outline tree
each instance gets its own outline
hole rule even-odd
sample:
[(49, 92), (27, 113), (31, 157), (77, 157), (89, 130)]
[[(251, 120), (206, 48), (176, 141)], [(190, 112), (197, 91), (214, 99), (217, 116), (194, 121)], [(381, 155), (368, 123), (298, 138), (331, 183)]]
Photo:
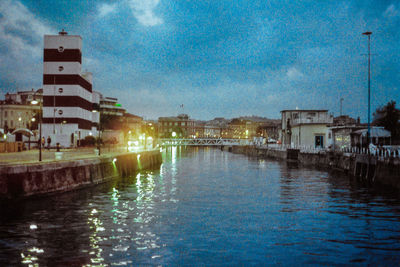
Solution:
[(396, 102), (392, 100), (392, 101), (388, 102), (385, 106), (378, 108), (376, 110), (373, 114), (374, 119), (373, 120), (373, 125), (379, 126), (383, 126), (386, 130), (390, 131), (393, 139), (394, 138), (395, 139), (400, 138), (400, 122), (399, 124), (400, 116), (400, 110), (396, 108)]

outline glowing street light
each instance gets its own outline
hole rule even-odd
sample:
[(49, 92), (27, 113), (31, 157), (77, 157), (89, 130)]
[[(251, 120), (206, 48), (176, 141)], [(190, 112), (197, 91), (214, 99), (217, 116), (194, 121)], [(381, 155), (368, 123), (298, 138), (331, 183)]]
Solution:
[[(39, 104), (39, 138), (39, 161), (42, 161), (42, 101), (39, 101), (34, 99), (34, 100), (31, 101), (31, 104), (35, 105)], [(35, 92), (34, 96), (34, 98), (36, 94)], [(34, 121), (33, 119), (32, 121)]]

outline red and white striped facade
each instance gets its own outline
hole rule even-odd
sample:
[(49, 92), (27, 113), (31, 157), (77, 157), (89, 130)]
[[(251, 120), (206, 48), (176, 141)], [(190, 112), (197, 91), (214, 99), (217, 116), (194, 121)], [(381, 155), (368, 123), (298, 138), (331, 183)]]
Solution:
[(75, 35), (68, 35), (64, 31), (58, 35), (44, 35), (44, 55), (43, 78), (43, 121), (42, 135), (46, 140), (49, 135), (52, 140), (52, 147), (58, 142), (61, 146), (68, 147), (77, 145), (77, 139), (82, 139), (89, 135), (95, 135), (95, 126), (98, 122), (98, 115), (92, 112), (93, 108), (92, 76), (91, 73), (81, 74), (81, 67), (82, 57), (81, 53), (82, 43), (82, 37)]

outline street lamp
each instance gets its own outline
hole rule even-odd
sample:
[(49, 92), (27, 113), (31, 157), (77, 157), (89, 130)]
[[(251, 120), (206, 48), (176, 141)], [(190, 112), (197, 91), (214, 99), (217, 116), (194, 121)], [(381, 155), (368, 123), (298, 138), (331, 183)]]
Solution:
[[(34, 99), (34, 100), (30, 101), (32, 102), (30, 103), (34, 105), (39, 104), (39, 161), (42, 161), (42, 101), (39, 101)], [(36, 94), (35, 92), (34, 96), (34, 98)]]
[(368, 125), (367, 140), (368, 146), (370, 142), (370, 37), (372, 33), (368, 31), (361, 34), (368, 36)]
[[(100, 112), (99, 113), (99, 119), (98, 130), (98, 134), (97, 147), (99, 155), (101, 155), (100, 147), (102, 146), (100, 145), (101, 139), (101, 127)], [(97, 110), (93, 109), (92, 112), (94, 113), (98, 112)]]

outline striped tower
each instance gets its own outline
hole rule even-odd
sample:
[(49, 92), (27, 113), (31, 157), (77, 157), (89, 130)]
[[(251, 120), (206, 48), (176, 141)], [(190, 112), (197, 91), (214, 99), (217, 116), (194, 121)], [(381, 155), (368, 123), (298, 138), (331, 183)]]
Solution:
[(77, 146), (78, 140), (92, 134), (92, 90), (92, 74), (81, 75), (81, 63), (82, 57), (81, 53), (82, 43), (82, 37), (75, 35), (68, 35), (64, 30), (57, 35), (44, 35), (44, 60), (43, 83), (43, 121), (42, 136), (45, 136), (47, 146), (47, 138), (51, 137), (51, 146), (55, 146), (57, 142), (62, 146), (66, 147)]

